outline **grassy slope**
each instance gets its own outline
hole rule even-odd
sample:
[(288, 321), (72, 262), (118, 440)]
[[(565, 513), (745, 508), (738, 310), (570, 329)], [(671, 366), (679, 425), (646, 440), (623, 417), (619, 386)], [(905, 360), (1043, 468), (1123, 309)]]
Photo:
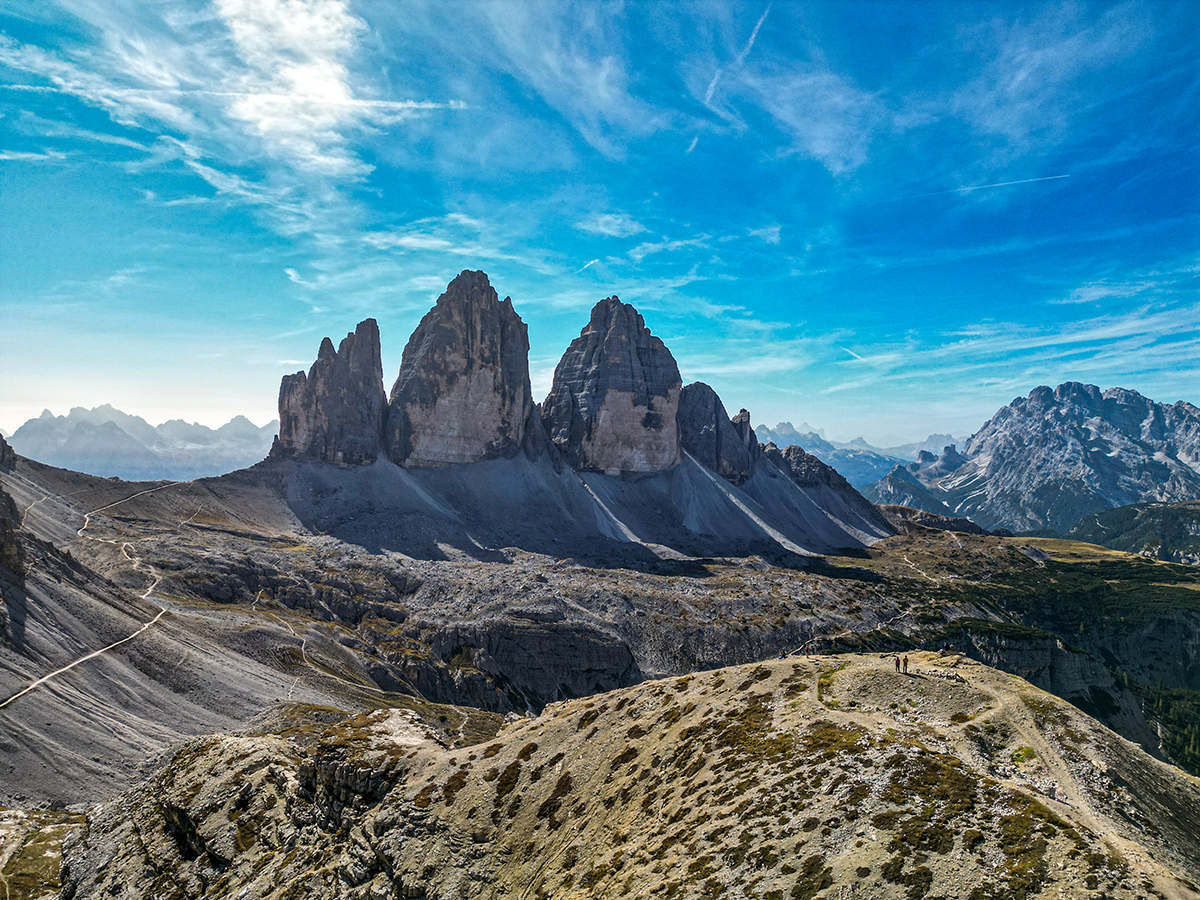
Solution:
[[(199, 740), (180, 751), (169, 768), (123, 800), (91, 815), (88, 840), (69, 854), (82, 899), (125, 885), (157, 897), (374, 897), (704, 897), (809, 898), (835, 887), (855, 885), (866, 896), (1008, 898), (1102, 890), (1108, 897), (1196, 897), (1200, 782), (1146, 756), (1076, 710), (1014, 678), (959, 658), (913, 653), (913, 676), (895, 675), (888, 659), (868, 656), (780, 660), (648, 683), (585, 700), (554, 704), (539, 718), (520, 720), (479, 745), (449, 749), (388, 732), (388, 713), (347, 718), (309, 736), (306, 749), (272, 734)], [(1141, 778), (1135, 800), (1119, 790), (1134, 775)]]

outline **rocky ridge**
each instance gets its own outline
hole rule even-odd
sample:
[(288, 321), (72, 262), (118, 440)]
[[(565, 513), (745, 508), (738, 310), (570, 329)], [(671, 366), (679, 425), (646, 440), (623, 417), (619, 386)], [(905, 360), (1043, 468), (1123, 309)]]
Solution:
[[(1171, 404), (1153, 402), (1134, 391), (1068, 382), (1055, 388), (1039, 387), (998, 411), (967, 443), (961, 455), (951, 446), (938, 457), (925, 453), (906, 469), (936, 502), (946, 505), (953, 515), (966, 516), (986, 528), (1006, 528), (1015, 531), (1046, 529), (1064, 533), (1083, 517), (1102, 510), (1140, 502), (1178, 502), (1200, 498), (1200, 409), (1182, 401)], [(882, 503), (899, 501), (893, 486), (876, 485), (874, 494)], [(928, 507), (910, 496), (906, 505)]]
[(500, 301), (484, 272), (465, 271), (456, 277), (422, 320), (406, 345), (400, 370), (390, 396), (387, 429), (388, 454), (393, 461), (404, 467), (474, 462), (513, 454), (522, 449), (527, 428), (540, 428), (540, 423), (530, 421), (534, 413), (528, 366), (529, 345), (526, 326), (513, 307), (510, 297)]
[(306, 375), (303, 371), (283, 378), (279, 396), (280, 431), (270, 453), (277, 457), (297, 456), (350, 465), (368, 465), (381, 454), (386, 401), (382, 387), (382, 368), (379, 330), (375, 319), (366, 319), (335, 348), (327, 336), (321, 343), (316, 361)]
[(1103, 893), (1111, 898), (1197, 897), (1200, 789), (1195, 781), (1147, 756), (1082, 713), (1017, 679), (957, 656), (916, 653), (908, 676), (893, 673), (890, 657), (852, 656), (781, 660), (656, 681), (586, 700), (566, 702), (455, 747), (411, 713), (385, 709), (354, 715), (285, 704), (272, 727), (196, 740), (184, 746), (146, 785), (89, 812), (86, 831), (64, 847), (64, 882), (68, 895), (82, 900), (127, 890), (171, 900), (205, 897), (334, 898), (660, 895), (694, 898), (730, 895), (813, 897), (830, 890), (872, 896), (1009, 898)]
[(569, 464), (578, 469), (606, 472), (642, 474), (666, 471), (680, 463), (680, 447), (677, 417), (682, 383), (676, 362), (662, 341), (650, 332), (638, 311), (614, 296), (597, 303), (580, 337), (573, 341), (556, 367), (552, 388), (540, 407), (549, 436)]

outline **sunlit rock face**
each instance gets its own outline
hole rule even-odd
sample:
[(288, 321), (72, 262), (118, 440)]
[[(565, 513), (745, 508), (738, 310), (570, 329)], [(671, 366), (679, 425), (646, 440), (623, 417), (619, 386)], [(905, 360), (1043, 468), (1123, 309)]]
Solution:
[(389, 457), (399, 465), (413, 467), (472, 462), (515, 454), (520, 448), (533, 412), (528, 363), (529, 346), (527, 328), (507, 296), (502, 302), (483, 272), (465, 271), (455, 278), (422, 320), (404, 350), (400, 372), (391, 393), (386, 432)]
[(279, 398), (280, 430), (271, 451), (271, 456), (315, 458), (329, 462), (356, 465), (370, 464), (381, 454), (386, 402), (383, 386), (379, 328), (374, 319), (366, 319), (334, 349), (332, 341), (327, 337), (322, 341), (316, 361), (306, 375), (303, 371), (283, 378)]
[(677, 415), (682, 384), (675, 360), (661, 340), (650, 333), (637, 309), (613, 296), (598, 303), (593, 309), (587, 327), (570, 346), (556, 368), (552, 388), (541, 409), (551, 439), (570, 464), (577, 469), (601, 471), (612, 474), (661, 472), (675, 467), (681, 459)]

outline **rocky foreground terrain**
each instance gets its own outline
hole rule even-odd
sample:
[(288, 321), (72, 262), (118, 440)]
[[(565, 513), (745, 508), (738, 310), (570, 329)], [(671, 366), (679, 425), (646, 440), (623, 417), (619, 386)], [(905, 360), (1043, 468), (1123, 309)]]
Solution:
[(913, 653), (907, 676), (894, 671), (890, 654), (796, 657), (654, 681), (590, 698), (552, 704), (539, 717), (502, 724), (494, 733), (447, 734), (409, 710), (383, 708), (358, 715), (283, 703), (260, 727), (185, 743), (145, 784), (73, 821), (56, 824), (43, 865), (50, 871), (60, 859), (68, 897), (242, 897), (763, 897), (1192, 897), (1200, 896), (1200, 782), (1153, 759), (1077, 710), (1017, 679), (953, 654)]

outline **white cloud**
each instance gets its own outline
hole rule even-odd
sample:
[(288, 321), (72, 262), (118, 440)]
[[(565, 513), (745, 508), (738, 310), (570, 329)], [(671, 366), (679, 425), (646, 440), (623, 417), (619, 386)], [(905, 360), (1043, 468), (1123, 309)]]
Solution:
[(750, 230), (749, 234), (754, 237), (757, 237), (769, 244), (778, 245), (781, 239), (781, 226), (777, 224), (763, 227), (764, 228)]
[(645, 227), (625, 213), (597, 213), (576, 223), (576, 228), (589, 233), (612, 237), (628, 237), (647, 231)]
[(49, 150), (42, 152), (10, 151), (0, 151), (0, 160), (7, 161), (39, 161), (62, 160), (66, 158), (68, 154), (58, 151)]
[(664, 252), (672, 252), (691, 247), (701, 247), (706, 246), (710, 236), (705, 234), (695, 238), (676, 240), (672, 241), (667, 239), (657, 242), (645, 242), (628, 251), (628, 255), (634, 262), (639, 263), (648, 255)]

